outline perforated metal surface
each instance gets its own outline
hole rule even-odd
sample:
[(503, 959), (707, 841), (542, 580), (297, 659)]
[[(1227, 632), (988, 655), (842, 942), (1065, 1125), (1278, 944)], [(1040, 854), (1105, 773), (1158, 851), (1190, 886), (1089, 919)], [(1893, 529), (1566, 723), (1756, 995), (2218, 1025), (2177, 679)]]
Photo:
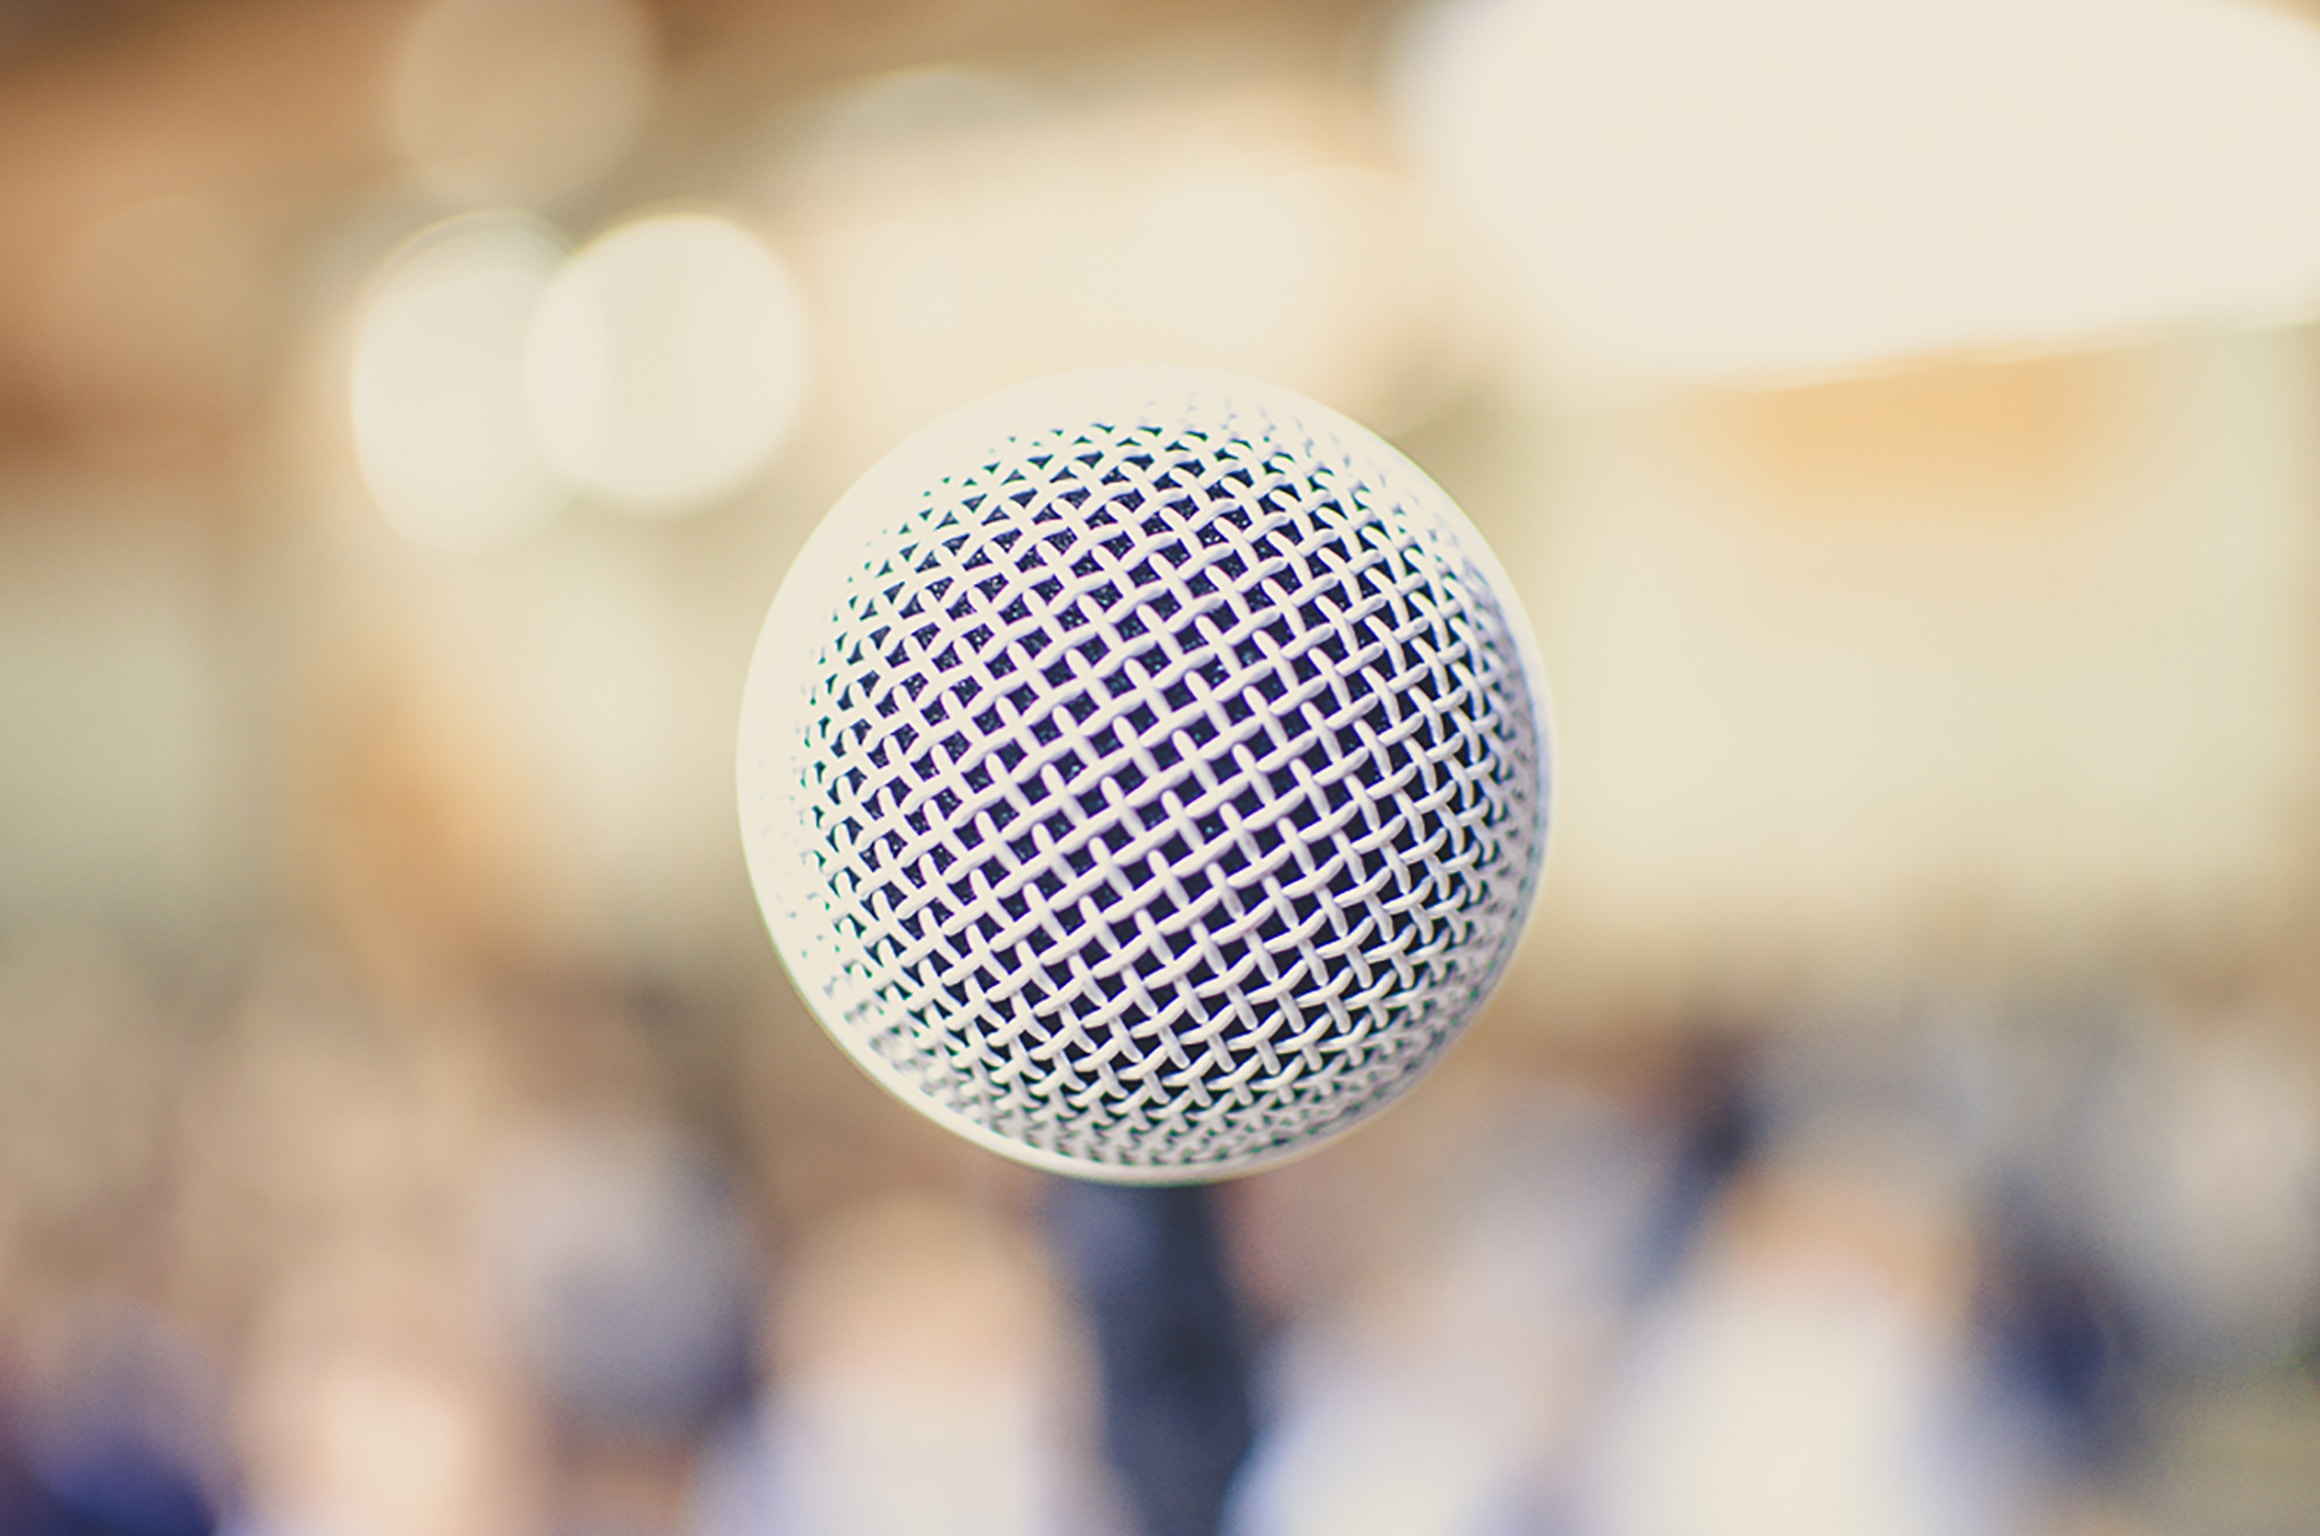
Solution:
[(1530, 905), (1547, 829), (1546, 741), (1524, 623), (1486, 548), (1435, 485), (1361, 427), (1268, 385), (1174, 371), (1071, 375), (994, 398), (913, 438), (841, 502), (782, 587), (751, 672), (740, 747), (744, 832), (760, 900), (791, 973), (829, 1031), (875, 1076), (926, 1112), (1010, 1156), (1081, 1176), (1158, 1180), (1210, 1177), (1285, 1156), (1351, 1124), (1409, 1085), (1471, 1017), (1501, 972)]

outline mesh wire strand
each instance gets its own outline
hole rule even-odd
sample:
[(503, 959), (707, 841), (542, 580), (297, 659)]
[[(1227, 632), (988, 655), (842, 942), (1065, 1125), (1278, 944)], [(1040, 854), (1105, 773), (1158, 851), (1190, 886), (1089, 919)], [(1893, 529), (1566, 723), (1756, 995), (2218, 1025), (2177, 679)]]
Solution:
[(1141, 417), (1021, 434), (894, 512), (833, 599), (795, 741), (806, 884), (828, 942), (798, 970), (829, 1025), (886, 1064), (905, 1086), (1007, 1142), (1098, 1169), (1184, 1170), (1248, 1163), (1310, 1142), (1374, 1109), (1420, 1073), (1469, 1019), (1503, 968), (1537, 873), (1545, 813), (1533, 701), (1502, 601), (1427, 480), (1333, 428), (1245, 404), (1188, 421)]

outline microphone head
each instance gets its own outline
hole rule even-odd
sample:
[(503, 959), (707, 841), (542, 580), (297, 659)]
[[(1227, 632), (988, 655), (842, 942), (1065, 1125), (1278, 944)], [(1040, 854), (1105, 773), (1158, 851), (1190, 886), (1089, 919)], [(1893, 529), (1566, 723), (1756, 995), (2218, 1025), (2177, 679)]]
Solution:
[(871, 1076), (927, 1115), (988, 1148), (1052, 1172), (1113, 1181), (1179, 1183), (1243, 1172), (1300, 1152), (1364, 1118), (1417, 1080), (1472, 1018), (1504, 970), (1527, 916), (1546, 844), (1550, 762), (1541, 674), (1525, 619), (1491, 552), (1446, 495), (1409, 461), (1346, 417), (1271, 385), (1186, 369), (1099, 369), (1006, 390), (925, 428), (872, 469), (831, 511), (778, 591), (747, 678), (738, 757), (744, 841), (758, 902), (792, 977), (828, 1032)]

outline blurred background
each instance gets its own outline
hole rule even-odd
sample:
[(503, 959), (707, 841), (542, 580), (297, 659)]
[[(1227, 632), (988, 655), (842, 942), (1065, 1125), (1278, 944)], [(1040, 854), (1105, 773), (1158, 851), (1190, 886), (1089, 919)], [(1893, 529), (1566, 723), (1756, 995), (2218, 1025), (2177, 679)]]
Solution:
[[(2286, 0), (856, 0), (0, 0), (0, 1532), (274, 1536), (1171, 1536), (1148, 1467), (1204, 1465), (1235, 1536), (2266, 1536), (2320, 1525), (2320, 17)], [(1308, 1160), (1216, 1191), (1213, 1333), (1247, 1431), (1137, 1464), (1100, 1404), (1106, 1268), (1143, 1228), (924, 1127), (856, 1074), (792, 996), (749, 898), (731, 790), (734, 719), (755, 627), (812, 522), (885, 448), (941, 410), (1024, 376), (1118, 360), (1212, 364), (1302, 389), (1386, 433), (1463, 501), (1524, 590), (1553, 678), (1563, 780), (1543, 905), (1513, 978), (1440, 1074), (1367, 1131)]]

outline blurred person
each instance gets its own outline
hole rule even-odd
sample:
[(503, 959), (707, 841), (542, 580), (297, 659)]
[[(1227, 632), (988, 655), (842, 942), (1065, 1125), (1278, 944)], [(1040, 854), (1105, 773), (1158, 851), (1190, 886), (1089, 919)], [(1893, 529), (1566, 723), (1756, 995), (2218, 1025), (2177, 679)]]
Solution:
[(2182, 1377), (2230, 1378), (2291, 1370), (2320, 1340), (2320, 1067), (2295, 1004), (2220, 977), (2164, 995), (2128, 1028), (2090, 1075), (2071, 1159), (2078, 1230), (2117, 1288), (2133, 1329), (2160, 1370)]
[(1973, 1413), (1989, 1424), (2005, 1423), (2027, 1465), (2068, 1495), (2105, 1488), (2147, 1447), (2139, 1397), (2148, 1350), (2113, 1270), (2088, 1232), (2082, 1187), (2073, 1173), (2071, 1134), (2102, 1051), (2118, 1024), (2116, 1001), (2077, 989), (2050, 996), (2002, 996), (1955, 984), (1877, 1020), (1811, 1022), (1767, 1050), (1749, 1088), (1761, 1127), (1793, 1148), (1812, 1128), (1881, 1125), (1943, 1183), (1970, 1231), (1975, 1269), (1959, 1338), (1976, 1391)]
[(1265, 1427), (1232, 1500), (1225, 1528), (1236, 1536), (1523, 1536), (1553, 1528), (1572, 1457), (1637, 1295), (1681, 1236), (1701, 1159), (1685, 1150), (1686, 1128), (1671, 1101), (1552, 1078), (1492, 1086), (1403, 1134), (1399, 1160), (1425, 1165), (1428, 1175), (1405, 1194), (1420, 1210), (1368, 1209), (1355, 1217), (1398, 1229), (1333, 1300), (1288, 1320), (1259, 1373), (1270, 1389)]
[(1748, 1045), (1721, 1025), (1706, 1025), (1702, 1037), (1682, 1051), (1667, 1090), (1651, 1110), (1676, 1146), (1664, 1189), (1646, 1223), (1633, 1281), (1637, 1301), (1676, 1279), (1730, 1184), (1750, 1165), (1763, 1135), (1763, 1109), (1749, 1094), (1748, 1073), (1754, 1057)]
[(224, 1473), (217, 1389), (202, 1349), (159, 1305), (170, 1300), (176, 1266), (169, 1221), (173, 1200), (168, 1134), (176, 1105), (175, 1076), (186, 1055), (184, 1020), (161, 1004), (142, 965), (109, 944), (56, 936), (20, 939), (0, 953), (0, 1530), (98, 1536), (205, 1536), (213, 1524)]
[(393, 1034), (346, 969), (316, 950), (285, 945), (261, 959), (182, 1077), (184, 1110), (170, 1147), (176, 1188), (170, 1219), (176, 1283), (193, 1305), (237, 1328), (266, 1306), (276, 1289), (347, 1249), (393, 1246), (415, 1225), (446, 1213), (457, 1165), (452, 1140), (431, 1124), (429, 1085), (409, 1041)]
[(25, 1536), (208, 1536), (215, 1529), (226, 1475), (222, 1404), (212, 1369), (186, 1337), (158, 1315), (119, 1298), (83, 1297), (33, 1337), (14, 1413), (0, 1400), (0, 1530)]
[(1963, 1194), (1943, 1149), (1888, 1112), (1849, 1113), (1837, 1105), (1796, 1124), (1721, 1196), (1703, 1240), (1668, 1289), (1646, 1307), (1604, 1400), (1572, 1492), (1572, 1527), (1588, 1536), (1981, 1536), (2029, 1527), (2039, 1469), (2019, 1464), (1995, 1395), (1979, 1372), (1966, 1318), (1978, 1271)]
[[(1813, 1046), (1822, 1061), (1820, 1096), (1848, 1098), (1942, 1148), (1969, 1208), (1977, 1268), (1967, 1321), (1968, 1342), (1991, 1399), (1985, 1411), (2006, 1417), (2024, 1452), (2050, 1475), (2065, 1498), (2109, 1488), (2150, 1450), (2141, 1400), (2148, 1344), (2114, 1272), (2090, 1232), (2073, 1139), (2091, 1085), (2120, 1025), (2120, 1004), (2107, 985), (2088, 990), (2083, 984), (2050, 995), (1982, 996), (1960, 988), (1919, 1003), (1907, 1021)], [(1824, 1065), (1831, 1057), (1850, 1057), (1849, 1076)], [(1795, 1080), (1793, 1109), (1812, 1098)]]
[(714, 1160), (684, 1135), (646, 1120), (572, 1117), (523, 1136), (487, 1180), (481, 1247), (498, 1318), (555, 1431), (560, 1532), (658, 1536), (681, 1525), (685, 1482), (695, 1441), (743, 1401), (748, 1390), (756, 1277), (738, 1209)]
[(2148, 1350), (2126, 1307), (2115, 1279), (2071, 1224), (2051, 1219), (2018, 1193), (2001, 1191), (1982, 1226), (1990, 1252), (1974, 1318), (2000, 1390), (2017, 1397), (2033, 1428), (2044, 1437), (2056, 1472), (2063, 1479), (2091, 1487), (2115, 1482), (2150, 1444), (2139, 1388)]
[(480, 1317), (458, 1267), (440, 1253), (372, 1246), (313, 1264), (267, 1299), (237, 1374), (236, 1428), (244, 1482), (230, 1528), (234, 1536), (547, 1536), (547, 1471), (540, 1418)]
[(769, 1378), (754, 1412), (710, 1448), (694, 1484), (690, 1532), (698, 1536), (1115, 1536), (1116, 1523), (1091, 1483), (1077, 1426), (1094, 1417), (1068, 1318), (1027, 1232), (990, 1214), (922, 1196), (892, 1196), (861, 1202), (804, 1233), (770, 1303)]
[(195, 1285), (246, 1339), (240, 1391), (252, 1501), (241, 1521), (261, 1534), (326, 1518), (391, 1532), (452, 1510), (478, 1536), (671, 1527), (693, 1430), (738, 1394), (748, 1363), (747, 1256), (714, 1163), (667, 1123), (663, 1068), (633, 1011), (601, 989), (539, 976), (508, 980), (415, 1017), (366, 991), (356, 973), (317, 950), (286, 949), (265, 962), (200, 1064), (186, 1138), (184, 1239)]

